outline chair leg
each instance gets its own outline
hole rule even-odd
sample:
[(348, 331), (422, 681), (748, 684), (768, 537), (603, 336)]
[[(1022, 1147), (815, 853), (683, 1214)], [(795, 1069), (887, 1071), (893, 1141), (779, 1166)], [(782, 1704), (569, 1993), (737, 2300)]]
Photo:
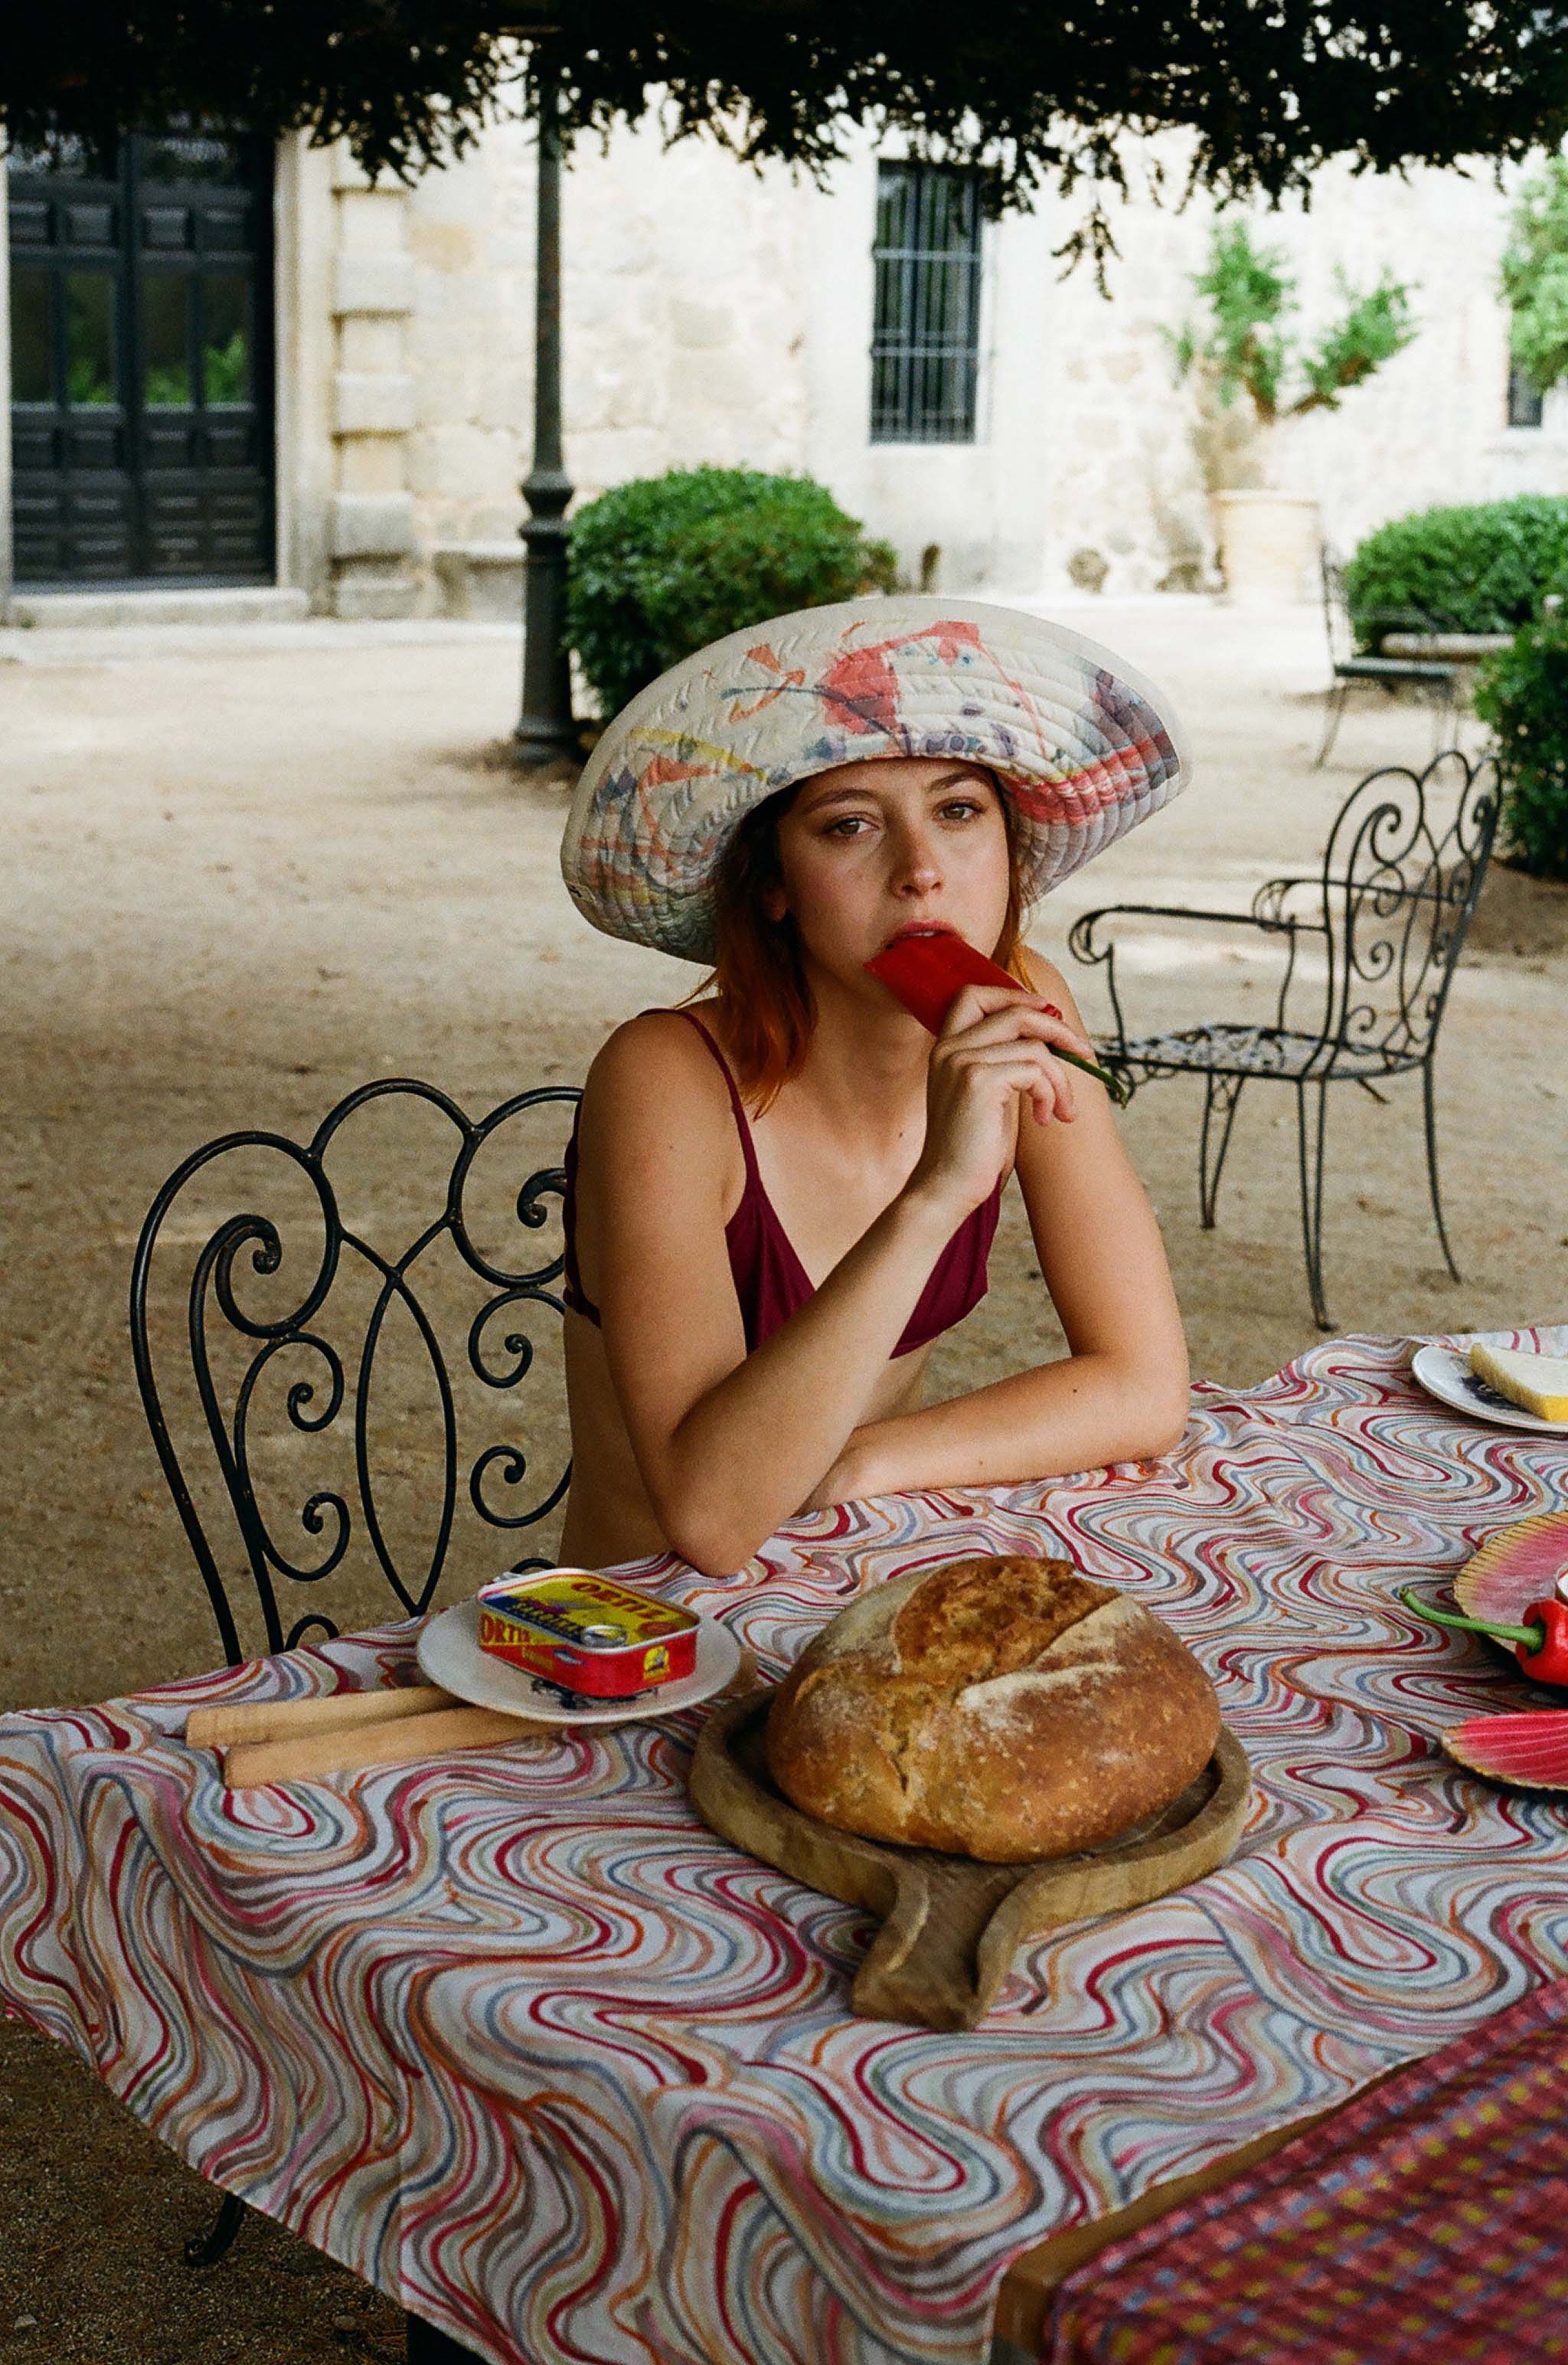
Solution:
[(432, 2325), (410, 2313), (406, 2315), (406, 2365), (485, 2365), (477, 2353), (462, 2345)]
[(1202, 1228), (1214, 1229), (1218, 1189), (1230, 1140), (1236, 1112), (1246, 1079), (1236, 1075), (1210, 1074), (1205, 1081), (1205, 1092), (1200, 1143), (1200, 1209)]
[(1298, 1110), (1298, 1153), (1303, 1232), (1308, 1283), (1315, 1320), (1321, 1330), (1329, 1331), (1333, 1327), (1324, 1298), (1321, 1264), (1321, 1221), (1323, 1158), (1327, 1088), (1326, 1083), (1305, 1080), (1297, 1084)]
[(1338, 680), (1330, 693), (1323, 737), (1314, 762), (1314, 768), (1321, 768), (1326, 762), (1332, 749), (1348, 697), (1350, 685), (1347, 681)]
[(1456, 1283), (1462, 1278), (1455, 1263), (1446, 1231), (1440, 1200), (1435, 1122), (1434, 1085), (1432, 1065), (1429, 1059), (1423, 1067), (1424, 1109), (1428, 1175), (1432, 1205), (1439, 1235), (1449, 1273)]
[(206, 2268), (216, 2264), (225, 2256), (233, 2244), (244, 2218), (246, 2205), (239, 2197), (226, 2192), (214, 2217), (204, 2230), (189, 2238), (183, 2248), (185, 2264), (195, 2268)]

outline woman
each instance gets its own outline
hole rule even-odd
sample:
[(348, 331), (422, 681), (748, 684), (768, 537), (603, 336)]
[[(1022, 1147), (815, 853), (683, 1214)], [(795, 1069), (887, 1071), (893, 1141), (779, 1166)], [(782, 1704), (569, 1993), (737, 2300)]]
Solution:
[[(921, 598), (810, 610), (715, 644), (663, 677), (609, 727), (579, 787), (563, 844), (563, 869), (577, 907), (604, 930), (712, 963), (709, 991), (678, 1010), (649, 1010), (617, 1029), (591, 1066), (569, 1158), (566, 1362), (575, 1471), (560, 1553), (567, 1564), (601, 1566), (668, 1549), (711, 1575), (737, 1571), (788, 1517), (840, 1500), (917, 1487), (1023, 1481), (1170, 1451), (1183, 1430), (1188, 1373), (1182, 1328), (1154, 1216), (1122, 1149), (1103, 1088), (1053, 1055), (1061, 1047), (1092, 1056), (1064, 979), (1018, 937), (1023, 905), (1184, 786), (1188, 766), (1149, 689), (1094, 645), (1041, 620), (981, 604)], [(1000, 1193), (1014, 1172), (1070, 1352), (943, 1405), (922, 1402), (929, 1343), (982, 1296)], [(865, 966), (898, 936), (946, 928), (993, 957), (1022, 988), (966, 987), (935, 1041)]]

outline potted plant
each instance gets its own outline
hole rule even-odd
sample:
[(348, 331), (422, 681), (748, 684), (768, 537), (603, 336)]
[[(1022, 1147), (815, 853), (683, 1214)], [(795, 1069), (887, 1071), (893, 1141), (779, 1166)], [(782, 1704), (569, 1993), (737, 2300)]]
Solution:
[(1282, 487), (1282, 431), (1286, 421), (1318, 409), (1338, 409), (1344, 393), (1363, 382), (1416, 337), (1407, 286), (1386, 275), (1372, 286), (1358, 290), (1338, 276), (1342, 312), (1311, 342), (1293, 333), (1289, 318), (1296, 308), (1296, 286), (1281, 252), (1258, 243), (1247, 220), (1220, 217), (1213, 224), (1207, 266), (1191, 283), (1205, 309), (1171, 339), (1180, 378), (1196, 380), (1200, 395), (1199, 447), (1214, 503), (1220, 563), (1228, 590), (1238, 599), (1299, 597), (1306, 587), (1319, 536), (1316, 501)]

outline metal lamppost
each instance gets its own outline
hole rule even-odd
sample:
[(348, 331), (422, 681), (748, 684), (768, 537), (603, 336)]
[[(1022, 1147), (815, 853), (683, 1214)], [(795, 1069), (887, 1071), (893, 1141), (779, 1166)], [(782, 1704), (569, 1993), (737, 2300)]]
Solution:
[(565, 600), (569, 528), (564, 515), (575, 490), (565, 472), (561, 431), (560, 354), (560, 142), (557, 84), (553, 76), (542, 72), (538, 81), (534, 425), (532, 466), (521, 488), (531, 513), (520, 530), (525, 546), (522, 703), (513, 739), (521, 763), (535, 766), (566, 757), (580, 762), (581, 751), (572, 712), (569, 659), (565, 639)]

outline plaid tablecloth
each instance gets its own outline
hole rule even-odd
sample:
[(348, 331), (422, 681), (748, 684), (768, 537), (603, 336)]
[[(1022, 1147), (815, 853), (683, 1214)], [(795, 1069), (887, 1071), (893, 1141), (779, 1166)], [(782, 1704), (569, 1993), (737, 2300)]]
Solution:
[[(738, 1854), (696, 1823), (681, 1784), (691, 1732), (643, 1726), (266, 1793), (225, 1794), (213, 1758), (178, 1738), (191, 1703), (381, 1683), (407, 1673), (415, 1636), (406, 1625), (90, 1709), (0, 1719), (0, 2000), (72, 2047), (181, 2157), (499, 2364), (979, 2365), (999, 2280), (1019, 2251), (1296, 2118), (1343, 2102), (1377, 2072), (1431, 2052), (1568, 1968), (1568, 1819), (1560, 1801), (1497, 1791), (1447, 1762), (1435, 1735), (1462, 1715), (1540, 1698), (1489, 1644), (1426, 1629), (1396, 1599), (1400, 1583), (1456, 1569), (1485, 1533), (1568, 1495), (1564, 1444), (1446, 1414), (1408, 1378), (1409, 1342), (1350, 1339), (1317, 1347), (1257, 1390), (1202, 1388), (1179, 1456), (1048, 1486), (890, 1497), (794, 1522), (742, 1579), (712, 1585), (667, 1562), (651, 1571), (672, 1593), (725, 1619), (776, 1669), (854, 1592), (913, 1565), (976, 1551), (1061, 1551), (1165, 1615), (1208, 1666), (1257, 1779), (1251, 1821), (1234, 1861), (1173, 1899), (1032, 1944), (980, 2030), (953, 2036), (852, 2019), (846, 1994), (868, 1924)], [(1568, 1352), (1568, 1329), (1521, 1336)]]
[(1044, 2365), (1545, 2365), (1568, 2354), (1568, 1980), (1541, 1986), (1436, 2054), (1400, 2070), (1251, 2170), (1101, 2251), (1058, 2292), (1047, 2330)]

